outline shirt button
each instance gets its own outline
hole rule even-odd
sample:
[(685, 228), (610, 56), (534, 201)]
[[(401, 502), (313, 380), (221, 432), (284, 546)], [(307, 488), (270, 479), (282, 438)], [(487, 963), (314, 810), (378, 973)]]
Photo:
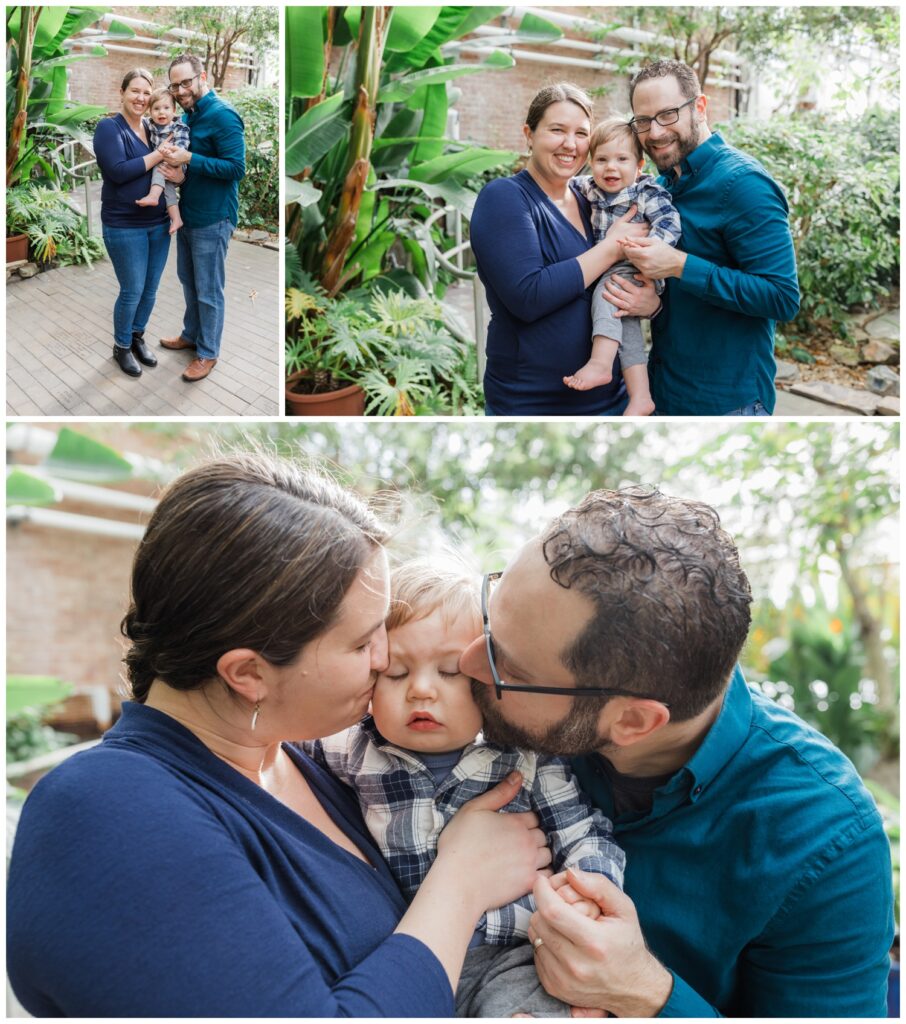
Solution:
[(701, 794), (703, 787), (699, 785), (694, 788), (693, 793), (694, 796), (697, 796)]

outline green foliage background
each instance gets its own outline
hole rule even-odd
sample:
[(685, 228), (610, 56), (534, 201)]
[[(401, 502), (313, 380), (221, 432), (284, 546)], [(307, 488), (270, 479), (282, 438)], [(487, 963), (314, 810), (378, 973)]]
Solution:
[(239, 227), (264, 229), (274, 233), (278, 230), (279, 216), (279, 185), (280, 181), (279, 132), (280, 115), (277, 85), (269, 87), (244, 89), (224, 94), (224, 98), (232, 104), (243, 119), (245, 126), (246, 158), (246, 175), (241, 183), (239, 193)]

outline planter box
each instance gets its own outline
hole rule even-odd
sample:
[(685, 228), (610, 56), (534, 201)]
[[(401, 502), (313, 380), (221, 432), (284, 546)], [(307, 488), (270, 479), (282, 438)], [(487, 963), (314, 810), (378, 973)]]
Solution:
[(285, 386), (286, 411), (288, 415), (317, 417), (330, 416), (364, 416), (365, 396), (364, 391), (357, 385), (350, 385), (337, 391), (306, 395), (290, 390), (293, 384), (308, 377), (307, 373), (301, 371), (288, 376)]
[(6, 241), (6, 264), (22, 261), (27, 261), (28, 257), (28, 236), (24, 234), (13, 236), (7, 236)]

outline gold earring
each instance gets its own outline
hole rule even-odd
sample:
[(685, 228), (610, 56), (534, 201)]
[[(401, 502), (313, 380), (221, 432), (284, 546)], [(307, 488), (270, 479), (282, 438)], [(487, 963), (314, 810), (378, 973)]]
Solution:
[(254, 731), (255, 730), (260, 710), (260, 702), (256, 701), (254, 710), (251, 721), (251, 730)]

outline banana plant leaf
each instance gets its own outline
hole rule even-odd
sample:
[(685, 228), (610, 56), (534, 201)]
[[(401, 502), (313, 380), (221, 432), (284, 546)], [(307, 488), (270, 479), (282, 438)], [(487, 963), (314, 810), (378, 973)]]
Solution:
[(447, 154), (411, 168), (410, 173), (411, 179), (429, 183), (435, 183), (451, 179), (462, 180), (503, 164), (514, 164), (520, 154), (510, 151), (504, 151), (479, 148), (470, 148), (457, 153)]
[(322, 192), (315, 188), (310, 181), (300, 181), (287, 177), (284, 181), (286, 204), (297, 203), (304, 207), (318, 202), (322, 196)]
[(500, 70), (513, 67), (515, 63), (514, 59), (502, 51), (496, 51), (479, 64), (449, 64), (417, 71), (391, 82), (379, 91), (378, 102), (397, 102), (405, 100), (422, 86), (450, 81), (463, 76), (491, 70)]
[(324, 74), (324, 30), (323, 26), (324, 8), (319, 6), (287, 6), (285, 12), (286, 80), (288, 97), (307, 97), (320, 95)]
[(410, 98), (409, 104), (423, 110), (424, 114), (419, 132), (420, 140), (412, 154), (412, 162), (422, 163), (443, 155), (444, 141), (435, 141), (438, 136), (443, 136), (446, 132), (448, 113), (448, 99), (446, 82), (425, 86)]
[(412, 50), (430, 31), (441, 12), (442, 7), (404, 7), (396, 6), (393, 10), (387, 33), (385, 44), (385, 51), (403, 53)]
[(409, 50), (391, 55), (387, 62), (387, 70), (394, 72), (409, 68), (423, 68), (433, 56), (441, 62), (439, 50), (442, 45), (469, 33), (479, 26), (495, 19), (507, 9), (506, 7), (462, 7), (444, 6), (430, 30), (416, 46)]
[(98, 45), (92, 47), (90, 51), (77, 54), (72, 54), (43, 61), (32, 69), (32, 77), (44, 80), (52, 78), (51, 72), (58, 67), (64, 67), (76, 62), (99, 56), (106, 56), (108, 52), (104, 46)]
[(350, 127), (348, 119), (343, 116), (344, 95), (337, 93), (307, 110), (291, 127), (285, 139), (285, 171), (290, 175), (301, 173), (306, 167), (310, 167), (333, 148), (335, 144), (347, 135)]
[(48, 123), (59, 126), (63, 126), (86, 121), (96, 117), (104, 115), (107, 111), (107, 107), (79, 104), (73, 107), (65, 108), (53, 113), (47, 111), (45, 118)]
[(409, 179), (391, 179), (381, 181), (370, 188), (374, 191), (379, 191), (387, 189), (408, 188), (415, 188), (431, 199), (441, 200), (458, 211), (469, 220), (477, 195), (467, 189), (453, 184), (439, 184)]

